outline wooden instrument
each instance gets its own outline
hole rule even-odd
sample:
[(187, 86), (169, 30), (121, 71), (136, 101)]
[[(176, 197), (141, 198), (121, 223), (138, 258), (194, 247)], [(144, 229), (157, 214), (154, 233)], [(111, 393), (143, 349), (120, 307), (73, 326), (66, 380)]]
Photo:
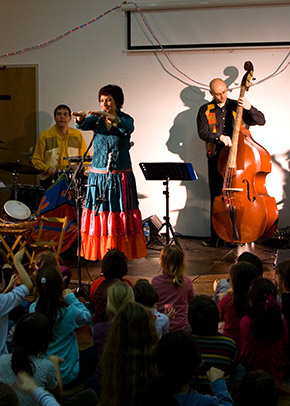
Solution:
[[(274, 198), (269, 196), (266, 189), (265, 180), (267, 173), (270, 173), (272, 164), (270, 154), (260, 145), (253, 140), (249, 131), (242, 124), (243, 107), (238, 105), (236, 114), (236, 118), (232, 138), (232, 146), (229, 148), (224, 148), (220, 153), (218, 161), (218, 170), (224, 177), (222, 194), (216, 197), (213, 204), (212, 213), (212, 223), (215, 230), (219, 237), (227, 242), (236, 243), (247, 243), (255, 241), (258, 239), (269, 239), (277, 227), (278, 219), (278, 212), (276, 203)], [(246, 73), (243, 78), (241, 86), (240, 97), (244, 97), (245, 91), (248, 90), (253, 73), (253, 67), (252, 63), (247, 61), (244, 66)]]

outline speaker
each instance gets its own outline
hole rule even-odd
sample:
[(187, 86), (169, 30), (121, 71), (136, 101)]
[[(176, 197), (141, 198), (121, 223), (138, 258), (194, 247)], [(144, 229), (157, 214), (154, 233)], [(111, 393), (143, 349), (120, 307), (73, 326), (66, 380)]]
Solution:
[(148, 224), (150, 228), (150, 238), (152, 239), (156, 236), (158, 231), (162, 225), (162, 224), (161, 220), (156, 216), (158, 215), (153, 215), (143, 220), (142, 219), (142, 224), (148, 223)]
[(276, 266), (281, 262), (284, 260), (289, 259), (290, 259), (290, 249), (278, 249), (277, 251), (276, 258), (274, 264)]

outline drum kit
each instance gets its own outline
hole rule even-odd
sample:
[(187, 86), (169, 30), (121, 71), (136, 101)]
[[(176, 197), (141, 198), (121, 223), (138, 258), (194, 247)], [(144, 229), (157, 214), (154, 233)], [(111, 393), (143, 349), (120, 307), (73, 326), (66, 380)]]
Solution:
[(17, 181), (20, 174), (31, 175), (38, 175), (40, 172), (32, 166), (22, 164), (18, 161), (15, 162), (0, 162), (0, 170), (11, 172), (13, 176), (13, 184), (3, 188), (6, 191), (11, 191), (11, 200), (6, 201), (3, 208), (8, 221), (16, 222), (28, 220), (37, 209), (40, 201), (44, 193), (44, 189), (41, 186), (21, 184)]
[[(11, 172), (13, 176), (13, 184), (11, 185), (0, 187), (0, 191), (11, 191), (11, 200), (6, 201), (3, 208), (8, 221), (16, 222), (29, 220), (37, 210), (42, 197), (43, 197), (45, 190), (43, 187), (35, 185), (25, 184), (21, 184), (17, 181), (20, 174), (31, 175), (37, 175), (41, 172), (32, 166), (22, 164), (18, 161), (15, 162), (0, 162), (0, 170)], [(80, 156), (67, 157), (70, 167), (69, 169), (61, 170), (57, 171), (54, 177), (53, 181), (56, 181), (64, 172), (66, 176), (69, 184), (74, 172), (73, 167), (82, 161), (82, 157)], [(87, 180), (86, 175), (82, 172), (81, 177), (81, 182), (82, 190)], [(86, 162), (91, 162), (92, 158), (87, 156)], [(3, 148), (0, 144), (0, 149), (4, 149)]]

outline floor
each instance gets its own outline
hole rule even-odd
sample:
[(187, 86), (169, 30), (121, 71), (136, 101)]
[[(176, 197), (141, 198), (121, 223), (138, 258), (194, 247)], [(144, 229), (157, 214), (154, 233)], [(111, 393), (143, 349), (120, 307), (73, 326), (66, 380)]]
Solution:
[[(193, 285), (196, 293), (202, 293), (212, 295), (213, 291), (212, 287), (215, 279), (219, 279), (227, 277), (229, 268), (243, 251), (250, 251), (257, 255), (262, 261), (264, 266), (265, 275), (271, 279), (275, 278), (275, 263), (279, 257), (290, 257), (290, 252), (285, 241), (272, 239), (264, 243), (254, 243), (236, 247), (222, 246), (218, 248), (212, 248), (204, 247), (202, 243), (203, 239), (178, 237), (178, 241), (185, 254), (186, 264), (186, 275), (192, 278)], [(159, 260), (160, 250), (162, 246), (159, 241), (154, 240), (147, 249), (147, 258), (135, 259), (128, 262), (128, 278), (133, 282), (140, 278), (146, 278), (150, 280), (160, 271)], [(91, 282), (99, 276), (101, 272), (101, 265), (100, 261), (94, 262), (89, 262), (81, 258), (78, 266), (75, 260), (66, 262), (73, 272), (71, 283), (73, 287), (81, 287), (88, 290)]]

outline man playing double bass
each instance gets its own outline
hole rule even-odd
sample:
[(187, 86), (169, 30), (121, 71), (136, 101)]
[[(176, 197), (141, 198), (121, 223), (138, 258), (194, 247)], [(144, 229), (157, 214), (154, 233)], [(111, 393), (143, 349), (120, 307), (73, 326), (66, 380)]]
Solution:
[(212, 101), (200, 107), (197, 117), (197, 124), (199, 137), (208, 144), (206, 144), (208, 163), (208, 176), (210, 196), (210, 230), (211, 234), (209, 239), (203, 241), (203, 245), (210, 247), (217, 247), (219, 238), (214, 229), (212, 223), (212, 208), (215, 197), (221, 194), (223, 186), (223, 176), (217, 171), (217, 166), (219, 154), (222, 148), (232, 146), (232, 140), (231, 140), (235, 118), (235, 113), (239, 104), (243, 109), (243, 120), (245, 124), (249, 126), (254, 125), (265, 125), (265, 119), (263, 113), (258, 110), (250, 104), (248, 100), (243, 97), (239, 97), (238, 101), (227, 98), (227, 87), (224, 81), (219, 78), (215, 78), (209, 83), (210, 92), (213, 97)]

